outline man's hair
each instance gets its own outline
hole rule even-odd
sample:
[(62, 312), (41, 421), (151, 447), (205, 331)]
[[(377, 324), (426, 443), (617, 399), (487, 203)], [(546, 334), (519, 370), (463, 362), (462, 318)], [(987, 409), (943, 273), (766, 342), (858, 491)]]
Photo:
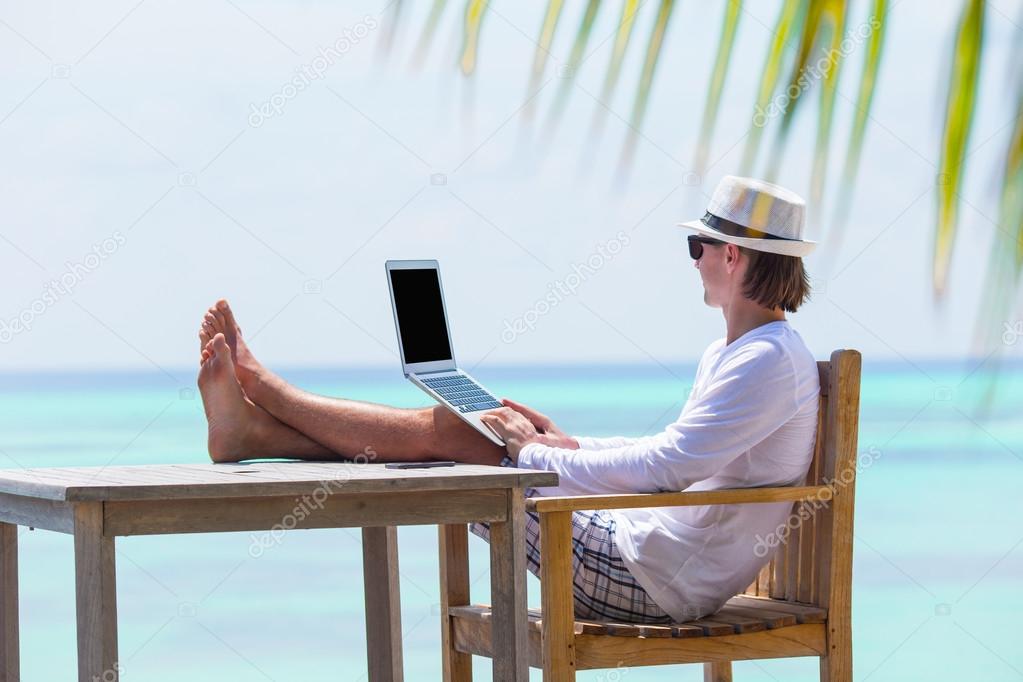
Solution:
[(787, 312), (795, 312), (810, 296), (810, 281), (801, 258), (754, 250), (740, 246), (741, 251), (748, 257), (749, 261), (743, 282), (743, 294), (748, 298), (769, 309), (780, 308)]

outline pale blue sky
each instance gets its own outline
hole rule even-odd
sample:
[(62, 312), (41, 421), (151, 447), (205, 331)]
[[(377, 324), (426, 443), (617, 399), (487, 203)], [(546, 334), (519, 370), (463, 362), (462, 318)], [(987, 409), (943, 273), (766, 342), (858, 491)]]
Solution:
[[(702, 305), (702, 289), (674, 222), (700, 215), (718, 178), (737, 169), (777, 2), (746, 3), (710, 156), (716, 162), (699, 184), (687, 185), (723, 4), (680, 2), (671, 25), (628, 183), (615, 183), (615, 168), (655, 6), (644, 7), (602, 138), (590, 133), (618, 7), (604, 7), (557, 134), (547, 139), (543, 126), (559, 82), (555, 60), (548, 65), (532, 126), (524, 123), (528, 73), (545, 2), (497, 2), (484, 22), (478, 74), (465, 81), (452, 66), (460, 39), (462, 3), (449, 3), (431, 51), (416, 70), (409, 66), (428, 3), (410, 3), (386, 60), (378, 46), (390, 15), (377, 15), (385, 3), (170, 2), (133, 0), (82, 6), (56, 2), (0, 3), (0, 207), (1, 319), (8, 322), (36, 306), (31, 330), (11, 334), (0, 348), (0, 369), (185, 367), (196, 359), (195, 331), (204, 308), (220, 295), (231, 298), (259, 356), (280, 365), (392, 365), (396, 343), (382, 266), (387, 258), (440, 258), (457, 353), (463, 363), (692, 362), (723, 330), (720, 312)], [(951, 31), (961, 2), (902, 1), (893, 10), (850, 228), (826, 279), (821, 252), (806, 260), (818, 290), (812, 302), (790, 319), (820, 358), (836, 347), (855, 347), (871, 358), (953, 357), (968, 354), (993, 220), (1017, 77), (1008, 67), (1021, 3), (991, 2), (981, 90), (948, 297), (939, 308), (932, 305), (930, 274), (939, 135)], [(262, 126), (250, 126), (250, 107), (278, 93), (293, 74), (368, 15), (381, 24)], [(621, 230), (630, 244), (513, 343), (501, 339), (505, 321), (527, 314), (549, 289)], [(823, 217), (830, 219), (863, 52), (857, 49), (844, 65)], [(779, 182), (807, 195), (817, 105), (814, 91), (797, 119)], [(43, 301), (43, 288), (109, 237), (122, 241), (67, 294)], [(565, 59), (584, 3), (569, 3), (552, 52)], [(855, 2), (853, 25), (866, 19), (867, 2)], [(810, 224), (808, 237), (828, 241), (823, 225)], [(445, 174), (446, 185), (430, 184), (434, 173)]]

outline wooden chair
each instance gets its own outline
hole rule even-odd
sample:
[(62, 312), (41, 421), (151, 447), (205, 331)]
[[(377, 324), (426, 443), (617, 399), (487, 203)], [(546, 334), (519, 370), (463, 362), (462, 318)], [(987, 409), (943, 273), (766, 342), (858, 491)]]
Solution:
[[(817, 441), (805, 486), (666, 493), (528, 499), (526, 506), (539, 514), (541, 521), (541, 611), (529, 611), (529, 665), (542, 668), (547, 682), (574, 680), (576, 670), (703, 662), (705, 682), (731, 681), (731, 661), (802, 656), (819, 656), (821, 681), (846, 682), (852, 679), (851, 602), (851, 568), (861, 357), (856, 350), (836, 350), (828, 361), (818, 362), (821, 389)], [(575, 510), (776, 502), (792, 500), (801, 521), (788, 535), (753, 584), (711, 617), (665, 626), (575, 620), (573, 616), (571, 514)], [(471, 655), (491, 655), (490, 606), (470, 606), (466, 525), (441, 527), (441, 606), (445, 681), (471, 681)]]

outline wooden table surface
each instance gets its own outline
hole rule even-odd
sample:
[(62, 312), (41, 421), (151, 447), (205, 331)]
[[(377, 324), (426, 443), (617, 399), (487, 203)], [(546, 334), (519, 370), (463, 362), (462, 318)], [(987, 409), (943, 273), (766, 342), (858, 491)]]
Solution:
[[(75, 549), (79, 681), (116, 680), (121, 675), (118, 663), (114, 540), (119, 536), (211, 532), (353, 527), (363, 528), (364, 571), (370, 682), (402, 680), (402, 662), (396, 526), (433, 523), (448, 528), (475, 521), (490, 522), (491, 598), (494, 605), (494, 679), (525, 682), (528, 676), (525, 579), (524, 488), (558, 485), (556, 473), (467, 464), (425, 469), (388, 469), (382, 464), (343, 462), (320, 463), (275, 461), (240, 464), (190, 464), (0, 470), (0, 682), (19, 680), (17, 530), (19, 525), (73, 534)], [(450, 635), (446, 611), (441, 625), (444, 638)]]
[(455, 466), (423, 469), (388, 469), (382, 464), (346, 462), (278, 462), (244, 464), (187, 464), (46, 468), (0, 469), (0, 493), (57, 501), (152, 500), (210, 498), (257, 497), (304, 494), (323, 484), (350, 493), (379, 493), (384, 492), (531, 487), (557, 485), (557, 477), (555, 473), (493, 466), (459, 464)]

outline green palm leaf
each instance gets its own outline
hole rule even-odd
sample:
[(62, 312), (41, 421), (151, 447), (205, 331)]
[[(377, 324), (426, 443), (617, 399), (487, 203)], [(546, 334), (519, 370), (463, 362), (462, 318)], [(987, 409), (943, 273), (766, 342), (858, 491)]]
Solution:
[(694, 165), (694, 172), (702, 176), (709, 152), (709, 147), (715, 124), (739, 21), (741, 10), (742, 0), (728, 0), (714, 64), (708, 90)]
[(462, 73), (467, 76), (473, 73), (477, 64), (479, 39), (482, 23), (486, 10), (489, 6), (488, 0), (468, 0), (465, 11), (464, 18), (463, 43), (459, 63)]
[(825, 0), (822, 9), (822, 28), (831, 33), (826, 57), (828, 66), (822, 76), (820, 106), (810, 189), (810, 213), (812, 222), (818, 222), (826, 175), (828, 154), (839, 73), (843, 59), (842, 42), (844, 38), (847, 9), (847, 0)]
[(391, 16), (387, 21), (382, 33), (380, 42), (378, 44), (378, 53), (385, 61), (392, 50), (405, 6), (404, 0), (393, 0), (391, 6)]
[(993, 241), (987, 274), (986, 295), (982, 298), (990, 305), (987, 315), (978, 315), (978, 325), (988, 329), (996, 328), (1001, 333), (999, 318), (1011, 312), (1011, 298), (1023, 272), (1023, 93), (1018, 100), (1017, 113), (1004, 168), (999, 205), (999, 218)]
[(446, 0), (434, 0), (425, 25), (417, 43), (411, 65), (415, 68), (421, 67), (432, 43), (441, 16), (446, 4)]
[(1015, 242), (1015, 274), (1018, 281), (1023, 269), (1023, 97), (1021, 97), (1017, 112), (1016, 120), (1007, 162), (1006, 173), (1002, 193), (1001, 224), (1014, 232)]
[(558, 90), (556, 98), (552, 106), (547, 126), (548, 134), (553, 134), (556, 127), (564, 110), (576, 71), (581, 62), (593, 28), (601, 0), (589, 0), (578, 30), (566, 65), (567, 73), (563, 74)]
[(766, 174), (768, 180), (775, 179), (779, 171), (785, 145), (799, 104), (812, 84), (810, 67), (819, 38), (825, 0), (812, 0), (809, 4), (802, 27), (799, 44), (789, 83), (783, 94), (787, 98), (781, 114), (781, 120)]
[(872, 29), (865, 54), (856, 102), (856, 108), (850, 134), (842, 177), (839, 187), (833, 228), (829, 237), (829, 247), (827, 252), (833, 257), (838, 253), (848, 217), (865, 137), (866, 129), (881, 61), (888, 7), (888, 0), (874, 0), (869, 21)]
[[(974, 332), (974, 345), (986, 353), (990, 349), (996, 350), (991, 369), (992, 376), (997, 377), (1001, 353), (1008, 347), (1006, 337), (1018, 339), (1020, 319), (1012, 316), (1014, 298), (1020, 288), (1020, 278), (1023, 273), (1023, 90), (1017, 101), (1017, 113), (1005, 164), (999, 206), (999, 218), (985, 274), (986, 278)], [(980, 410), (982, 416), (986, 416), (994, 404), (996, 384), (995, 380), (988, 380)]]
[(640, 6), (640, 0), (626, 0), (623, 4), (622, 17), (617, 28), (615, 40), (607, 72), (601, 90), (600, 101), (604, 106), (596, 106), (593, 124), (593, 135), (597, 136), (602, 128), (603, 122), (619, 79), (623, 62), (633, 31), (636, 14)]
[(631, 163), (638, 137), (646, 111), (653, 81), (670, 18), (675, 5), (675, 0), (661, 0), (656, 19), (652, 28), (642, 69), (630, 120), (630, 127), (623, 150), (621, 167), (628, 167)]
[(957, 224), (958, 194), (962, 181), (967, 144), (973, 118), (977, 86), (977, 77), (981, 62), (984, 20), (984, 0), (968, 0), (958, 25), (945, 115), (939, 172), (938, 203), (938, 217), (934, 251), (933, 284), (936, 297), (943, 295), (947, 282), (948, 271)]
[(768, 112), (771, 98), (776, 91), (781, 72), (783, 59), (790, 36), (799, 30), (806, 13), (805, 0), (785, 0), (775, 26), (762, 73), (756, 100), (752, 125), (747, 138), (740, 170), (741, 175), (748, 175), (752, 173), (763, 132), (769, 120)]
[(549, 0), (541, 28), (540, 36), (534, 54), (528, 89), (530, 98), (524, 112), (523, 120), (529, 120), (535, 107), (536, 100), (532, 95), (536, 92), (550, 56), (550, 50), (563, 7), (563, 0)]

